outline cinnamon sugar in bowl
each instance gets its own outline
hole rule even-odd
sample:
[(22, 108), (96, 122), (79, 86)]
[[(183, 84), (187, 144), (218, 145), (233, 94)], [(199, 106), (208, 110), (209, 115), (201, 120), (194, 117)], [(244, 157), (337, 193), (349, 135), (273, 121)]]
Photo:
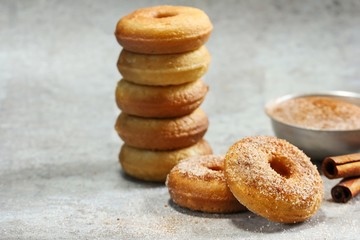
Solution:
[(291, 95), (286, 95), (270, 102), (266, 105), (265, 110), (271, 121), (273, 129), (277, 137), (285, 139), (292, 143), (305, 152), (314, 161), (323, 159), (328, 156), (333, 156), (358, 152), (360, 151), (360, 94), (351, 92), (339, 91), (331, 91), (319, 93)]

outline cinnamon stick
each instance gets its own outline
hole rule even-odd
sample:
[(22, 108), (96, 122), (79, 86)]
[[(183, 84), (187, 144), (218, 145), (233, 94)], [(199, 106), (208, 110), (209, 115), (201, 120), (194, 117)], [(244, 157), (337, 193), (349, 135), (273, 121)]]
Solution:
[(355, 197), (356, 195), (360, 193), (360, 177), (353, 177), (355, 178), (342, 179), (344, 180), (340, 181), (337, 185), (332, 188), (331, 193), (332, 197), (334, 201), (340, 203), (344, 203), (348, 202), (351, 198)]
[(322, 170), (326, 177), (330, 179), (339, 178), (343, 178), (356, 176), (360, 176), (360, 153), (354, 153), (356, 154), (352, 154), (337, 156), (329, 157), (325, 158), (322, 164)]

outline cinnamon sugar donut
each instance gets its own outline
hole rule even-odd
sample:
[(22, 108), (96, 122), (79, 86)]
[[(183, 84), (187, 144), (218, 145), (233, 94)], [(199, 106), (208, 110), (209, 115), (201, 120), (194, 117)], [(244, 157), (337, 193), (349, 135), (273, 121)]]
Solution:
[(177, 54), (155, 55), (133, 53), (123, 49), (120, 54), (117, 64), (118, 69), (124, 79), (131, 82), (144, 85), (154, 85), (158, 86), (171, 85), (176, 85), (194, 81), (202, 77), (206, 72), (210, 63), (211, 57), (206, 47), (203, 46), (196, 50), (184, 53)]
[(244, 206), (240, 204), (230, 191), (226, 184), (224, 173), (224, 156), (208, 155), (191, 157), (180, 162), (171, 170), (167, 177), (166, 183), (171, 197), (174, 202), (180, 206), (194, 210), (215, 213), (226, 213), (243, 211), (247, 210)]
[(207, 15), (202, 11), (193, 7), (177, 6), (158, 6), (139, 9), (128, 15), (120, 19), (116, 27), (115, 35), (119, 44), (129, 51), (148, 54), (159, 54), (180, 53), (195, 50), (205, 43), (208, 39), (212, 30), (212, 25)]
[(202, 139), (199, 142), (189, 147), (175, 150), (167, 151), (154, 151), (135, 148), (131, 147), (126, 144), (122, 146), (119, 156), (119, 161), (121, 165), (124, 172), (131, 176), (142, 180), (151, 181), (164, 182), (167, 175), (174, 166), (180, 161), (189, 157), (194, 156), (200, 155), (211, 154), (212, 150), (210, 146), (206, 140)]
[(203, 137), (207, 130), (208, 126), (208, 118), (204, 111), (198, 108), (189, 115), (177, 118), (155, 119), (157, 118), (142, 118), (129, 115), (122, 112), (119, 116), (116, 122), (115, 128), (121, 138), (127, 145), (139, 148), (153, 150), (171, 150), (188, 147), (196, 143)]
[(159, 87), (151, 86), (139, 85), (123, 80), (119, 81), (116, 90), (116, 102), (118, 107), (124, 112), (128, 114), (143, 117), (163, 118), (170, 117), (178, 117), (188, 115), (200, 106), (203, 101), (208, 90), (208, 86), (200, 79), (196, 81), (180, 85)]
[(225, 174), (228, 185), (235, 197), (245, 206), (250, 210), (272, 221), (287, 223), (292, 223), (304, 221), (316, 213), (320, 206), (323, 195), (323, 187), (322, 180), (316, 168), (305, 154), (296, 147), (284, 140), (278, 139), (274, 137), (259, 136), (245, 138), (235, 143), (228, 151), (225, 157)]

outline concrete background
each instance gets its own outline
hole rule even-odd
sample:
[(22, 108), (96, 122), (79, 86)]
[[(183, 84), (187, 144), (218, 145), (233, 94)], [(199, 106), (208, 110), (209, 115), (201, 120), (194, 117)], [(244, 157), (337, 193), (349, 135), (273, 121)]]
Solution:
[(207, 46), (212, 56), (211, 68), (204, 78), (211, 88), (202, 107), (209, 114), (210, 126), (206, 137), (217, 154), (223, 154), (233, 142), (247, 135), (273, 135), (269, 121), (263, 111), (264, 104), (269, 100), (284, 94), (331, 90), (351, 90), (360, 93), (360, 1), (284, 1), (124, 1), (90, 1), (0, 0), (0, 239), (235, 239), (359, 239), (360, 197), (346, 204), (337, 204), (331, 201), (330, 190), (338, 181), (325, 179), (325, 194), (321, 209), (313, 218), (301, 224), (287, 225), (270, 222), (251, 213), (215, 215), (187, 211), (171, 204), (165, 185), (145, 183), (131, 179), (123, 174), (117, 160), (117, 156), (121, 143), (113, 128), (119, 110), (115, 107), (114, 94), (115, 86), (120, 77), (115, 64), (121, 49), (113, 35), (116, 23), (121, 17), (140, 7), (163, 4), (190, 5), (203, 9), (214, 23), (214, 31)]

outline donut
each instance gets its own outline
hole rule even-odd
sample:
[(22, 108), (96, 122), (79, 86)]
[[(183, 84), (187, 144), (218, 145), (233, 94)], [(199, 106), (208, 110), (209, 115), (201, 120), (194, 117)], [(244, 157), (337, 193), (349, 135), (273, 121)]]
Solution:
[(204, 155), (202, 156), (193, 156), (179, 162), (170, 172), (167, 177), (166, 183), (171, 198), (173, 202), (182, 207), (197, 211), (216, 213), (227, 213), (243, 211), (247, 209), (237, 201), (227, 186), (224, 174), (224, 157), (216, 155)]
[(195, 50), (205, 43), (209, 37), (213, 27), (207, 15), (201, 10), (192, 7), (180, 6), (158, 6), (139, 9), (120, 19), (116, 26), (115, 35), (118, 42), (125, 49), (134, 52), (149, 54), (159, 54), (180, 53)]
[(134, 148), (125, 144), (122, 145), (121, 150), (119, 154), (119, 161), (124, 172), (133, 177), (142, 180), (149, 181), (164, 182), (167, 175), (170, 171), (178, 162), (191, 156), (210, 154), (212, 153), (212, 149), (206, 140), (202, 139), (199, 142), (189, 147), (175, 150), (167, 151), (154, 151)]
[(144, 85), (154, 85), (158, 86), (171, 85), (176, 85), (194, 81), (202, 77), (206, 72), (210, 63), (211, 57), (206, 47), (203, 46), (196, 50), (184, 53), (177, 54), (155, 55), (133, 53), (123, 49), (120, 54), (117, 64), (118, 69), (124, 79), (131, 82)]
[(204, 111), (198, 108), (189, 115), (177, 118), (166, 118), (162, 119), (150, 118), (143, 118), (129, 115), (122, 112), (119, 116), (115, 125), (115, 129), (118, 133), (120, 137), (127, 145), (138, 148), (153, 150), (171, 150), (188, 147), (198, 142), (203, 137), (207, 130), (208, 126), (208, 118)]
[(231, 191), (238, 200), (251, 211), (272, 221), (286, 223), (294, 223), (304, 221), (316, 213), (320, 207), (323, 195), (323, 185), (322, 180), (316, 167), (312, 164), (310, 160), (301, 150), (284, 140), (268, 136), (257, 136), (242, 139), (231, 146), (225, 156), (225, 175), (227, 183)]
[(119, 81), (116, 90), (115, 99), (119, 109), (128, 114), (143, 117), (164, 118), (185, 116), (197, 109), (203, 101), (208, 90), (208, 86), (200, 79), (196, 81), (180, 85), (158, 87), (134, 84), (124, 80)]

